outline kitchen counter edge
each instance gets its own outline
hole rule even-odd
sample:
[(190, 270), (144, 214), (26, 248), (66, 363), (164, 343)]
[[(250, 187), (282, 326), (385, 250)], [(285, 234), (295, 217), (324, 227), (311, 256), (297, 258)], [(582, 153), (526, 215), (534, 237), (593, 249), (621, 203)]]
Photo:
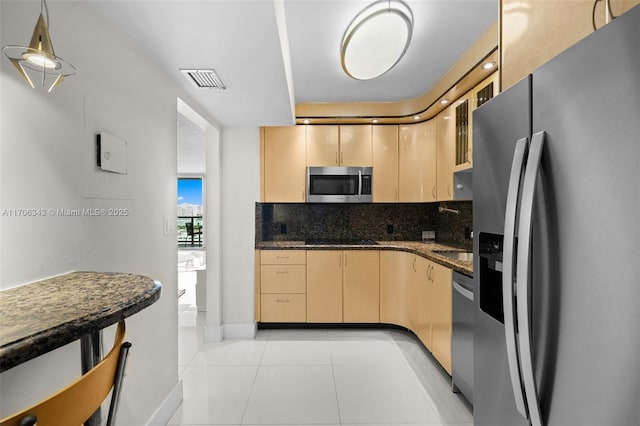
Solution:
[(260, 250), (389, 250), (402, 251), (412, 253), (466, 275), (473, 276), (473, 261), (461, 261), (451, 259), (438, 253), (440, 251), (454, 251), (465, 252), (466, 250), (460, 248), (439, 243), (412, 241), (376, 241), (376, 244), (367, 245), (319, 244), (307, 244), (303, 241), (265, 241), (256, 243), (255, 249)]

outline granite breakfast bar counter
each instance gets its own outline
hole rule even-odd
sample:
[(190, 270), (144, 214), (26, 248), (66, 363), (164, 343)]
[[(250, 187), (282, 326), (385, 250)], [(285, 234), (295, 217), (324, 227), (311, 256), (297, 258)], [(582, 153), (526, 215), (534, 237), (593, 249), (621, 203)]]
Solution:
[[(79, 339), (93, 340), (89, 344), (95, 348), (100, 339), (100, 331), (144, 309), (157, 301), (161, 294), (161, 284), (153, 279), (139, 275), (120, 273), (74, 272), (0, 291), (0, 373), (29, 360)], [(91, 351), (83, 341), (82, 352)], [(83, 360), (89, 355), (83, 353)]]

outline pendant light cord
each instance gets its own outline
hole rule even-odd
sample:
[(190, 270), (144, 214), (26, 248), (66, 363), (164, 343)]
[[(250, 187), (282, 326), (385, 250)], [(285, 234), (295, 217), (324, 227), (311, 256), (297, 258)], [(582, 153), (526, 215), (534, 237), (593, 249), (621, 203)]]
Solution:
[(46, 4), (46, 0), (41, 0), (41, 15), (44, 12), (46, 20), (47, 27), (50, 29), (49, 13), (48, 9), (48, 5)]

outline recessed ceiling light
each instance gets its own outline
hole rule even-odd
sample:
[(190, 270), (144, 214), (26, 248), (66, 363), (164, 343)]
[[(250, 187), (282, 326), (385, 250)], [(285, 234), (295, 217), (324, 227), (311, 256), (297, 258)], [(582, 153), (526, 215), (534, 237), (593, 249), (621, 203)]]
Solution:
[(495, 62), (490, 62), (486, 63), (481, 67), (485, 70), (489, 70), (494, 68), (496, 64)]
[(441, 101), (440, 99), (440, 103), (443, 105), (445, 105), (449, 102), (448, 99), (443, 99)]
[(310, 120), (308, 119), (304, 119), (303, 122), (305, 124), (309, 124), (310, 122)]
[(372, 119), (371, 122), (374, 123), (374, 124), (379, 122), (379, 120), (377, 119)]
[(414, 120), (418, 120), (422, 117), (420, 115), (416, 115), (412, 118), (414, 118)]

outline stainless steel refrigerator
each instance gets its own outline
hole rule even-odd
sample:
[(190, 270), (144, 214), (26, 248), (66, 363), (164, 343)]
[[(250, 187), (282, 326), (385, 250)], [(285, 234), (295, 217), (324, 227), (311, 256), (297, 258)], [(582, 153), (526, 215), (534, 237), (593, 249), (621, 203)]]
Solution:
[(474, 337), (474, 424), (478, 426), (597, 426), (640, 426), (640, 7), (635, 8), (582, 40), (474, 112), (474, 275), (476, 290)]

